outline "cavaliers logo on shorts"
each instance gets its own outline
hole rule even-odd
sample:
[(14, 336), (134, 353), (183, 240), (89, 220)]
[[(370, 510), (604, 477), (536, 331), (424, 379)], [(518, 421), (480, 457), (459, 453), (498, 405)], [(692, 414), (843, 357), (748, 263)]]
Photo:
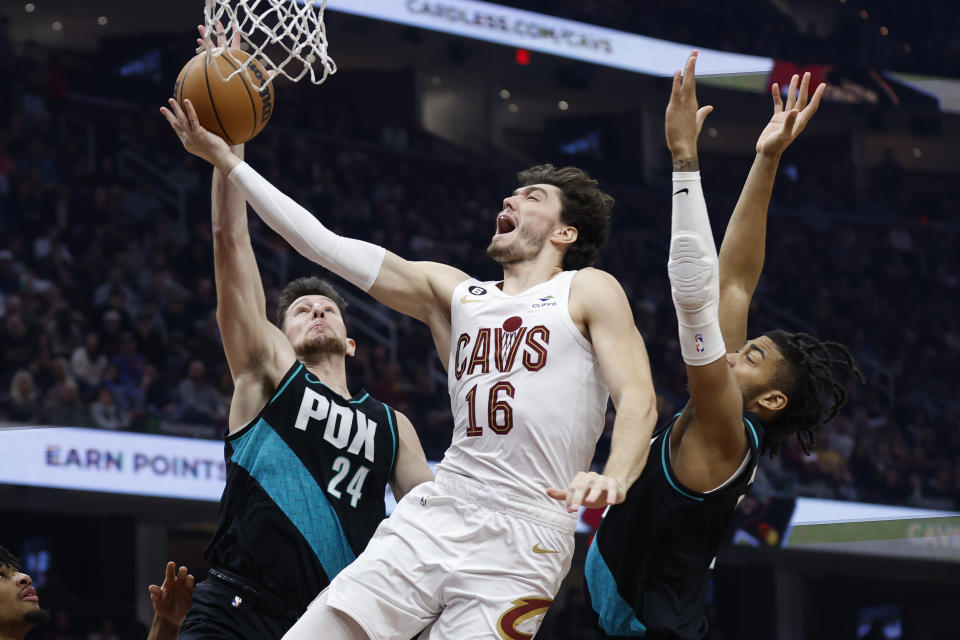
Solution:
[(512, 602), (514, 606), (502, 614), (498, 621), (497, 630), (501, 638), (505, 640), (530, 640), (535, 634), (553, 599), (537, 597), (525, 597), (517, 599)]

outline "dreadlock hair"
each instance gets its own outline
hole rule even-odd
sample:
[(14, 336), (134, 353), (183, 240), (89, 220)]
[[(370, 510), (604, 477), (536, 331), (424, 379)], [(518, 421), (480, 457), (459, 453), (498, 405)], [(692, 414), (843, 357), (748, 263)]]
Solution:
[(532, 167), (516, 174), (521, 186), (528, 186), (536, 184), (549, 184), (561, 189), (561, 207), (560, 218), (562, 222), (576, 228), (578, 232), (577, 240), (569, 248), (563, 256), (562, 266), (564, 270), (575, 270), (590, 266), (595, 262), (600, 249), (605, 243), (609, 234), (611, 212), (615, 201), (613, 197), (597, 188), (597, 182), (581, 169), (574, 167), (565, 167), (558, 169), (549, 163)]
[(347, 303), (335, 288), (328, 282), (314, 276), (297, 278), (287, 284), (280, 294), (277, 312), (277, 324), (282, 331), (284, 329), (286, 312), (291, 305), (299, 298), (308, 295), (320, 295), (328, 298), (336, 304), (342, 316), (346, 309)]
[(3, 546), (0, 546), (0, 566), (6, 566), (10, 567), (16, 571), (21, 571), (21, 565), (19, 559)]
[(783, 360), (778, 362), (777, 371), (771, 384), (783, 392), (788, 398), (787, 406), (769, 421), (763, 449), (769, 450), (771, 458), (778, 454), (784, 440), (795, 432), (804, 454), (809, 454), (816, 443), (816, 433), (820, 426), (831, 421), (846, 402), (847, 394), (844, 387), (834, 376), (834, 368), (846, 369), (858, 382), (864, 382), (864, 378), (847, 347), (837, 342), (822, 341), (806, 333), (791, 333), (780, 330), (773, 330), (764, 334), (774, 342), (783, 356)]

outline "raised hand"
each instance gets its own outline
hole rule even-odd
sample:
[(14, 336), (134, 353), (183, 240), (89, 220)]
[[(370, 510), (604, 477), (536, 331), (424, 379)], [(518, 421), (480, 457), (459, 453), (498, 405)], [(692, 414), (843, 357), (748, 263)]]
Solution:
[(557, 500), (565, 502), (568, 512), (575, 512), (582, 506), (589, 508), (598, 508), (620, 503), (625, 499), (626, 489), (623, 483), (612, 477), (591, 472), (578, 472), (567, 489), (547, 488), (547, 495)]
[[(778, 158), (790, 144), (805, 128), (817, 110), (826, 87), (826, 83), (821, 83), (816, 89), (812, 97), (808, 100), (811, 74), (808, 72), (803, 75), (802, 81), (796, 73), (791, 79), (785, 105), (782, 99), (779, 85), (775, 82), (771, 88), (774, 106), (773, 116), (758, 138), (756, 149), (756, 153)], [(799, 91), (797, 86), (799, 80)]]
[(213, 164), (227, 175), (238, 162), (239, 158), (231, 152), (230, 148), (223, 139), (207, 130), (200, 125), (193, 105), (189, 99), (184, 99), (184, 109), (172, 98), (168, 100), (169, 108), (161, 107), (160, 111), (167, 120), (187, 151)]
[[(198, 25), (197, 27), (199, 34), (196, 51), (198, 53), (204, 50), (208, 50), (213, 48), (213, 44), (209, 34), (207, 32), (205, 25)], [(222, 48), (226, 46), (225, 30), (220, 22), (217, 22), (216, 28), (217, 40), (217, 47)], [(241, 32), (238, 28), (234, 28), (229, 46), (236, 49), (240, 49), (242, 42)]]
[[(696, 159), (697, 140), (704, 121), (709, 113), (713, 110), (713, 106), (698, 107), (696, 93), (695, 66), (699, 51), (693, 50), (688, 58), (683, 72), (677, 70), (674, 75), (671, 96), (665, 113), (665, 132), (667, 145), (673, 155), (675, 162), (679, 159)], [(675, 170), (685, 170), (689, 167), (675, 167)]]
[(181, 566), (177, 572), (175, 568), (175, 562), (167, 562), (164, 581), (161, 586), (152, 585), (148, 587), (155, 614), (166, 622), (180, 627), (190, 607), (195, 583), (194, 575), (188, 574), (186, 566)]

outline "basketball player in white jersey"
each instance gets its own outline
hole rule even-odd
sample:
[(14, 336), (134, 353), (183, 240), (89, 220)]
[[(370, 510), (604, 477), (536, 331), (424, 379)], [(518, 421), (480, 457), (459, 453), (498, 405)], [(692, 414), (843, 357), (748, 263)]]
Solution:
[[(420, 638), (532, 638), (570, 565), (577, 508), (619, 503), (644, 466), (657, 411), (647, 355), (623, 289), (611, 275), (590, 267), (607, 236), (613, 199), (580, 169), (539, 166), (519, 174), (521, 186), (503, 200), (488, 252), (504, 269), (503, 281), (480, 282), (448, 264), (407, 261), (381, 247), (336, 235), (229, 151), (225, 141), (201, 128), (189, 102), (184, 115), (172, 123), (186, 149), (216, 166), (240, 189), (258, 214), (299, 252), (371, 294), (382, 303), (427, 323), (446, 368), (455, 423), (453, 441), (437, 471), (437, 479), (410, 492), (381, 526), (362, 555), (330, 584), (285, 638), (410, 638), (427, 628)], [(586, 472), (602, 428), (608, 395), (617, 409), (610, 457), (602, 474)]]

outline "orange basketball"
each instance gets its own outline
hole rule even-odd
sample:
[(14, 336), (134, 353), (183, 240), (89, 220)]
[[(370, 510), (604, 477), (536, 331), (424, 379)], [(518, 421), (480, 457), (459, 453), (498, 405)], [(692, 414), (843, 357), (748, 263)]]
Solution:
[[(184, 98), (189, 98), (195, 108), (200, 124), (206, 129), (220, 136), (231, 145), (238, 144), (251, 140), (262, 130), (271, 116), (275, 102), (272, 82), (258, 92), (255, 85), (262, 86), (268, 77), (262, 65), (255, 59), (251, 61), (247, 72), (239, 73), (228, 81), (222, 80), (249, 58), (249, 54), (239, 49), (231, 48), (207, 61), (207, 51), (203, 51), (186, 63), (178, 76), (173, 95), (183, 108)], [(248, 81), (248, 74), (255, 84)]]

